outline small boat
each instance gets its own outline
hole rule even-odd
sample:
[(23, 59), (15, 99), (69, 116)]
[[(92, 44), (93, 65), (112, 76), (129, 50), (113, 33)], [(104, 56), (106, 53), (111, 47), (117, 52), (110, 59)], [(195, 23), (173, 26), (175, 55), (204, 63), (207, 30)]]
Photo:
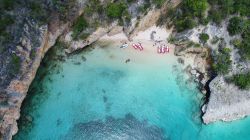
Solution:
[(126, 43), (124, 44), (119, 48), (127, 48), (128, 46), (128, 44)]

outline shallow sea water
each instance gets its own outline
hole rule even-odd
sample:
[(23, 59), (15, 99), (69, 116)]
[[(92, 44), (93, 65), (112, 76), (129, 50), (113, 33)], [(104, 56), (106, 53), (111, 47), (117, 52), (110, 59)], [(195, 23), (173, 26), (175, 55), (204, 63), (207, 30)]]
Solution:
[(209, 125), (202, 125), (200, 118), (200, 107), (203, 103), (202, 96), (197, 89), (195, 84), (187, 76), (182, 65), (175, 62), (171, 63), (166, 61), (167, 55), (157, 62), (154, 59), (146, 61), (141, 61), (134, 59), (127, 63), (124, 61), (130, 57), (126, 52), (118, 51), (113, 46), (107, 46), (103, 48), (97, 47), (93, 49), (89, 48), (77, 54), (65, 57), (60, 51), (57, 55), (46, 56), (29, 91), (28, 96), (23, 104), (18, 134), (13, 138), (16, 140), (166, 140), (243, 140), (250, 139), (250, 120), (249, 118), (231, 123), (224, 123), (220, 122)]

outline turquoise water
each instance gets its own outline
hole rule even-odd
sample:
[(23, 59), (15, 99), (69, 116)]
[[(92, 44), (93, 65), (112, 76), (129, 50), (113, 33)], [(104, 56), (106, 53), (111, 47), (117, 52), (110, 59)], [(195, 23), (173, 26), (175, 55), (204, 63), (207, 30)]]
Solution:
[[(250, 139), (250, 119), (245, 119), (241, 121), (236, 121), (232, 123), (216, 123), (209, 125), (202, 125), (200, 118), (200, 107), (202, 103), (202, 96), (196, 88), (196, 85), (188, 77), (183, 70), (183, 66), (177, 63), (167, 61), (168, 56), (160, 56), (160, 60), (152, 58), (143, 58), (138, 52), (137, 57), (133, 57), (129, 51), (120, 51), (115, 48), (110, 46), (102, 48), (98, 47), (90, 48), (72, 56), (65, 56), (60, 49), (55, 56), (53, 49), (46, 57), (38, 72), (37, 76), (31, 87), (27, 97), (22, 108), (22, 116), (19, 122), (20, 132), (13, 138), (17, 140), (53, 140), (62, 139), (69, 140), (73, 139), (80, 140), (160, 140), (164, 139), (177, 140), (241, 140)], [(125, 63), (127, 58), (131, 58), (131, 62)]]

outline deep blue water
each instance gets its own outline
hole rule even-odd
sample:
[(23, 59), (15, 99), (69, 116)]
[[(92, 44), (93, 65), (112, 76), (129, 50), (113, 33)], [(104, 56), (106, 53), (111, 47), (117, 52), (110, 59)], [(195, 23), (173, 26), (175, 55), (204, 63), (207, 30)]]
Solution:
[[(46, 57), (29, 91), (28, 96), (23, 105), (22, 110), (22, 116), (19, 124), (20, 132), (13, 138), (17, 140), (105, 140), (162, 140), (166, 139), (175, 140), (241, 140), (250, 139), (250, 120), (249, 118), (231, 123), (224, 123), (220, 122), (209, 125), (202, 125), (200, 118), (200, 107), (203, 102), (202, 96), (197, 89), (195, 83), (193, 83), (184, 71), (184, 67), (176, 61), (167, 61), (169, 56), (158, 56), (162, 58), (145, 58), (145, 56), (138, 53), (136, 57), (128, 51), (121, 51), (116, 48), (110, 46), (103, 48), (95, 47), (95, 49), (88, 49), (75, 55), (67, 56), (60, 52)], [(127, 58), (132, 60), (128, 63), (124, 63)]]

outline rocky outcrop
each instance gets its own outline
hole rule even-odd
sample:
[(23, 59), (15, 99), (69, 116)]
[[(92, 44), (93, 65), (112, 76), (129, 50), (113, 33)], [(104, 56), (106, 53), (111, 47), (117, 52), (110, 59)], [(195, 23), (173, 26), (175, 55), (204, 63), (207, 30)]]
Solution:
[[(44, 25), (40, 26), (39, 24), (35, 22), (31, 19), (24, 17), (24, 25), (20, 26), (18, 30), (19, 35), (16, 43), (17, 44), (15, 51), (13, 51), (17, 56), (21, 58), (19, 74), (17, 72), (17, 76), (11, 79), (6, 79), (7, 86), (0, 88), (0, 116), (1, 120), (0, 125), (0, 139), (7, 140), (11, 140), (13, 135), (17, 133), (18, 129), (16, 121), (20, 118), (20, 111), (21, 105), (26, 96), (28, 90), (31, 83), (35, 77), (37, 71), (44, 56), (49, 49), (55, 44), (58, 37), (64, 33), (68, 29), (71, 24), (70, 22), (63, 22), (56, 18), (50, 21), (49, 25)], [(80, 15), (82, 12), (79, 8), (79, 11), (76, 11), (74, 17), (72, 17), (72, 22), (74, 18)]]
[(67, 34), (63, 40), (67, 43), (69, 44), (69, 48), (65, 50), (67, 53), (71, 53), (77, 50), (84, 48), (84, 47), (89, 45), (97, 41), (97, 40), (105, 35), (110, 32), (113, 28), (117, 27), (117, 22), (115, 22), (109, 26), (104, 28), (105, 27), (100, 27), (94, 32), (86, 39), (84, 40), (80, 40), (74, 41), (71, 36), (72, 32), (67, 33)]
[[(0, 123), (0, 129), (2, 136), (1, 136), (4, 140), (8, 140), (12, 138), (12, 135), (16, 134), (18, 130), (16, 120), (18, 120), (20, 116), (20, 108), (23, 101), (25, 97), (30, 85), (34, 78), (37, 70), (43, 57), (50, 47), (54, 45), (59, 35), (61, 35), (68, 25), (69, 24), (64, 24), (56, 29), (55, 32), (51, 32), (48, 30), (48, 26), (43, 26), (39, 28), (39, 35), (35, 36), (30, 36), (30, 34), (26, 34), (22, 36), (21, 41), (22, 48), (29, 48), (36, 47), (34, 58), (30, 58), (31, 50), (27, 49), (28, 50), (22, 50), (22, 56), (24, 60), (21, 65), (21, 73), (19, 78), (12, 79), (10, 83), (4, 91), (0, 94), (4, 97), (1, 98), (0, 115), (2, 119)], [(30, 25), (26, 25), (24, 32), (29, 32), (29, 30), (32, 30), (37, 27), (35, 23)], [(38, 41), (35, 45), (33, 41), (32, 43), (30, 39), (35, 37)]]
[(199, 83), (199, 88), (204, 95), (207, 92), (205, 88), (206, 86), (206, 84), (209, 79), (210, 78), (208, 74), (210, 67), (210, 66), (208, 63), (209, 58), (210, 58), (209, 52), (210, 50), (208, 48), (202, 47), (197, 48), (193, 47), (188, 48), (186, 45), (180, 45), (175, 47), (175, 55), (183, 57), (183, 60), (186, 66), (186, 71), (193, 77), (195, 82)]
[[(200, 43), (199, 38), (199, 33), (205, 33), (209, 34), (210, 38), (216, 38), (214, 37), (224, 38), (216, 43), (211, 43), (211, 40), (206, 43), (206, 48), (209, 48), (212, 54), (216, 54), (221, 47), (227, 47), (232, 49), (231, 58), (232, 62), (232, 66), (229, 71), (228, 75), (220, 75), (214, 78), (208, 77), (207, 80), (202, 82), (203, 83), (205, 82), (207, 88), (209, 92), (206, 96), (207, 96), (207, 100), (202, 108), (203, 114), (202, 118), (204, 123), (208, 124), (217, 121), (231, 121), (239, 119), (244, 117), (250, 114), (250, 90), (242, 90), (237, 87), (233, 84), (226, 83), (225, 77), (229, 77), (234, 74), (245, 73), (249, 71), (249, 62), (243, 62), (238, 52), (229, 41), (239, 37), (237, 36), (230, 37), (227, 31), (227, 25), (224, 21), (222, 28), (215, 25), (209, 24), (206, 26), (200, 26), (191, 30), (185, 31), (181, 33), (176, 34), (175, 37), (176, 43), (181, 45), (186, 44), (190, 42)], [(202, 50), (198, 48), (194, 48), (188, 49), (184, 47), (177, 47), (176, 52), (177, 54), (182, 55), (186, 54), (188, 52), (193, 52), (197, 53), (198, 49), (200, 51)], [(196, 75), (197, 71), (190, 68), (192, 75)]]
[(205, 124), (206, 123), (207, 124), (213, 122), (221, 120), (222, 121), (230, 121), (239, 119), (244, 117), (248, 115), (250, 115), (250, 94), (249, 90), (241, 90), (237, 87), (235, 85), (226, 83), (226, 82), (223, 76), (218, 76), (214, 79), (213, 79), (209, 85), (210, 91), (211, 91), (208, 103), (204, 105), (202, 111), (203, 109), (204, 114), (202, 118)]

